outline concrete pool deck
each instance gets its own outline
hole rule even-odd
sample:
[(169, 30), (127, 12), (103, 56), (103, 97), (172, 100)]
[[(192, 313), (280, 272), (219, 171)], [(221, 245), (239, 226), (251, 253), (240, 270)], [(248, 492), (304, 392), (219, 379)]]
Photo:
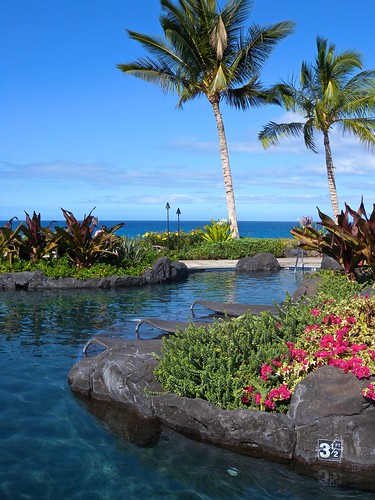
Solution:
[[(182, 260), (181, 262), (185, 263), (189, 271), (217, 270), (219, 269), (226, 270), (235, 269), (238, 260)], [(304, 257), (302, 261), (301, 257), (298, 259), (297, 268), (299, 270), (303, 269), (312, 270), (320, 269), (321, 265), (322, 257)], [(291, 257), (289, 258), (278, 258), (277, 260), (282, 268), (295, 270), (296, 264), (296, 257)]]

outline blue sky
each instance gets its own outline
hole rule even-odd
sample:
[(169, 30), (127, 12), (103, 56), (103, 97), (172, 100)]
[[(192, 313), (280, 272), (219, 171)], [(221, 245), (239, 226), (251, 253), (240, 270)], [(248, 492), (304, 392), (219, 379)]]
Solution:
[[(121, 73), (115, 64), (131, 61), (146, 54), (141, 46), (128, 38), (125, 28), (149, 34), (159, 34), (160, 4), (158, 0), (53, 0), (0, 0), (0, 172), (1, 176), (0, 221), (15, 216), (23, 218), (24, 212), (40, 212), (43, 220), (62, 219), (60, 207), (70, 210), (79, 218), (96, 206), (95, 214), (102, 220), (164, 220), (167, 201), (171, 206), (171, 215), (180, 208), (184, 220), (204, 220), (226, 218), (227, 212), (215, 120), (210, 106), (204, 98), (185, 105), (183, 110), (176, 110), (177, 96), (163, 94), (158, 87)], [(286, 121), (284, 109), (273, 106), (241, 112), (222, 105), (222, 110), (226, 130), (239, 220), (295, 220), (308, 213), (317, 219), (316, 205), (325, 213), (331, 213), (323, 152), (315, 154), (306, 150), (302, 139), (284, 142), (278, 147), (264, 151), (256, 136), (267, 121)], [(267, 24), (289, 19), (296, 23), (295, 33), (280, 43), (264, 67), (261, 81), (268, 85), (297, 74), (302, 60), (313, 61), (317, 34), (336, 44), (338, 50), (355, 49), (363, 54), (365, 69), (375, 68), (375, 44), (373, 32), (375, 5), (374, 0), (362, 0), (359, 8), (354, 8), (351, 0), (315, 0), (311, 2), (296, 0), (256, 0), (248, 23)], [(332, 144), (340, 206), (346, 201), (354, 208), (358, 208), (362, 194), (369, 212), (374, 201), (375, 176), (375, 157), (355, 140), (332, 134)]]

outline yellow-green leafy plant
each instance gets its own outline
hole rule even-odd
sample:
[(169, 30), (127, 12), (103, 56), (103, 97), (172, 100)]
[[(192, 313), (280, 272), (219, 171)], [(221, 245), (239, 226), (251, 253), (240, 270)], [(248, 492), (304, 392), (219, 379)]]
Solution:
[(12, 227), (13, 220), (17, 218), (13, 216), (4, 226), (0, 227), (0, 256), (3, 258), (7, 258), (10, 267), (12, 267), (14, 256), (18, 254), (21, 241), (20, 235), (21, 225), (14, 229)]
[(216, 221), (213, 219), (211, 219), (211, 224), (204, 225), (204, 231), (202, 236), (204, 240), (211, 242), (223, 242), (231, 240), (231, 231), (229, 222), (227, 220), (223, 219)]

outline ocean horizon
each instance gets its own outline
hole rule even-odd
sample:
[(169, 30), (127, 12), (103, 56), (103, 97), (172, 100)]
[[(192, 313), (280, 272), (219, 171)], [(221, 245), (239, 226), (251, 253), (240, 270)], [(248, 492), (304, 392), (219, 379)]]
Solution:
[[(298, 225), (298, 221), (238, 221), (239, 231), (241, 237), (265, 238), (292, 238), (289, 230)], [(99, 220), (98, 229), (103, 225), (110, 227), (124, 221), (124, 226), (115, 233), (120, 236), (134, 237), (141, 236), (147, 232), (163, 232), (168, 230), (167, 221), (155, 220)], [(198, 228), (203, 229), (204, 225), (210, 224), (210, 221), (190, 221), (182, 220), (179, 224), (177, 220), (169, 221), (169, 231), (172, 232), (182, 231), (186, 233)], [(54, 221), (54, 225), (65, 226), (66, 224), (63, 219), (58, 221)], [(42, 225), (47, 226), (52, 221), (42, 220)], [(14, 228), (21, 222), (16, 220), (12, 223)], [(7, 221), (0, 221), (2, 227)]]

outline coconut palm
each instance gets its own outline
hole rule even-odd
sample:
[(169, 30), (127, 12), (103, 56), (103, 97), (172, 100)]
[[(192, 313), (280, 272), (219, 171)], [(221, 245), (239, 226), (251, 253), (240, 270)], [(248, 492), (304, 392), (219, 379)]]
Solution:
[(174, 3), (170, 0), (161, 0), (162, 13), (160, 23), (164, 33), (164, 38), (145, 35), (127, 29), (130, 38), (141, 43), (152, 56), (126, 64), (118, 64), (118, 68), (125, 73), (159, 85), (164, 92), (176, 92), (179, 97), (177, 107), (181, 108), (186, 102), (204, 95), (212, 106), (217, 125), (228, 212), (232, 237), (239, 238), (234, 195), (227, 143), (220, 106), (222, 98), (230, 105), (243, 110), (268, 102), (269, 96), (259, 81), (259, 73), (264, 63), (278, 42), (292, 32), (293, 23), (286, 21), (263, 27), (255, 25), (244, 32), (243, 25), (252, 8), (253, 0), (229, 0), (220, 11), (217, 0), (178, 0)]
[(305, 121), (279, 124), (274, 122), (269, 122), (258, 135), (265, 148), (279, 143), (279, 138), (286, 137), (295, 137), (303, 135), (306, 147), (316, 153), (315, 136), (316, 132), (322, 134), (325, 154), (329, 190), (333, 213), (336, 219), (339, 213), (339, 208), (330, 140), (330, 132), (335, 124), (343, 135), (350, 134), (357, 137), (361, 143), (371, 148), (375, 147), (375, 71), (357, 71), (363, 69), (362, 56), (354, 50), (349, 50), (339, 53), (335, 52), (335, 45), (330, 43), (325, 39), (317, 37), (317, 54), (313, 65), (302, 62), (300, 74), (300, 83), (298, 88), (294, 82), (277, 84), (273, 89), (283, 103), (286, 110), (298, 111), (303, 117)]

